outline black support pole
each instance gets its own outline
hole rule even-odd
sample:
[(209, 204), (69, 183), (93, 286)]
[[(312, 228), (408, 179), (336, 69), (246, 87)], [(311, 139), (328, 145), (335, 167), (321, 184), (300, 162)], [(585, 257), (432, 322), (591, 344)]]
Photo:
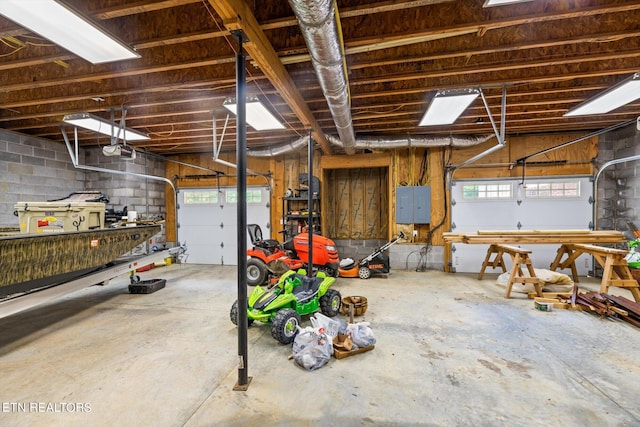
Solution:
[(246, 37), (242, 31), (233, 31), (232, 35), (237, 39), (239, 48), (236, 57), (236, 101), (237, 105), (236, 124), (237, 201), (237, 234), (238, 238), (237, 257), (237, 293), (238, 317), (237, 321), (238, 339), (238, 353), (239, 359), (237, 384), (234, 386), (234, 390), (242, 391), (247, 390), (251, 379), (248, 375), (248, 353), (247, 280), (246, 274), (247, 270), (247, 231), (246, 180), (246, 73), (245, 68), (246, 56), (243, 50), (243, 42), (248, 41)]
[(309, 256), (307, 276), (312, 278), (313, 274), (313, 201), (313, 196), (312, 192), (313, 184), (313, 142), (311, 134), (309, 130), (308, 155), (308, 189), (307, 193), (308, 197), (308, 227), (307, 225), (308, 233), (308, 252)]

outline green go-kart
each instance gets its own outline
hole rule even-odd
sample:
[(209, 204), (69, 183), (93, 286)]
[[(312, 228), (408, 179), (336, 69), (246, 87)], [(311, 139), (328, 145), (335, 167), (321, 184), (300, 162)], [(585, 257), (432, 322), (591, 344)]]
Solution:
[[(305, 270), (301, 269), (296, 272), (292, 270), (288, 271), (282, 275), (276, 285), (269, 289), (257, 285), (248, 298), (247, 318), (249, 326), (255, 321), (271, 324), (271, 332), (273, 337), (282, 344), (289, 344), (293, 341), (298, 331), (298, 327), (301, 323), (301, 316), (312, 314), (319, 310), (328, 317), (334, 317), (340, 312), (341, 304), (341, 295), (337, 290), (329, 289), (337, 279), (328, 276), (323, 272), (318, 272), (315, 277), (307, 277)], [(230, 312), (230, 319), (236, 326), (238, 322), (238, 300), (233, 303)]]

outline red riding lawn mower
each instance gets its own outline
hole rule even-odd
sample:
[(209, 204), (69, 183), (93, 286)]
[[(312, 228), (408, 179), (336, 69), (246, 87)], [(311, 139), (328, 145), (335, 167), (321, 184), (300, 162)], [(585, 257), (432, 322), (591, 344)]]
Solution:
[[(261, 285), (268, 282), (272, 278), (278, 277), (288, 270), (296, 270), (305, 267), (309, 259), (309, 234), (305, 231), (282, 244), (278, 241), (273, 239), (263, 239), (262, 230), (258, 224), (248, 224), (248, 230), (253, 248), (247, 250), (247, 285), (252, 286)], [(332, 240), (317, 234), (313, 234), (313, 264), (314, 268), (324, 272), (332, 277), (338, 277), (339, 259), (335, 244)]]

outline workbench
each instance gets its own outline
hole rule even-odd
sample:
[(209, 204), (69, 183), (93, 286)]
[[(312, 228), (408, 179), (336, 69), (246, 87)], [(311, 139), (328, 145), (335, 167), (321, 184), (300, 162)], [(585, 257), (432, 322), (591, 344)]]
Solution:
[(627, 251), (625, 250), (610, 248), (587, 244), (563, 244), (558, 250), (556, 257), (550, 267), (551, 270), (569, 268), (571, 269), (574, 282), (578, 282), (578, 278), (575, 265), (575, 261), (580, 255), (585, 254), (591, 255), (603, 269), (602, 278), (599, 293), (608, 293), (609, 287), (618, 287), (628, 289), (632, 294), (636, 302), (640, 302), (640, 288), (638, 283), (629, 269), (628, 264), (625, 258)]
[[(536, 274), (530, 257), (531, 251), (514, 246), (499, 244), (492, 244), (489, 248), (477, 280), (482, 280), (486, 267), (496, 268), (500, 267), (505, 273), (507, 270), (504, 261), (504, 254), (510, 255), (512, 262), (512, 267), (510, 271), (505, 292), (505, 298), (509, 298), (514, 283), (529, 283), (533, 284), (537, 295), (542, 297), (542, 286)], [(527, 269), (529, 276), (524, 276), (522, 268), (524, 267)]]
[(483, 231), (458, 233), (448, 232), (443, 233), (444, 243), (485, 244), (562, 244), (566, 243), (589, 244), (608, 244), (625, 243), (626, 240), (622, 232), (613, 230), (599, 230), (595, 231), (587, 230), (481, 230)]
[[(555, 259), (551, 266), (551, 271), (560, 268), (571, 268), (574, 281), (578, 282), (575, 261), (583, 252), (593, 256), (606, 271), (608, 276), (603, 279), (603, 286), (618, 286), (630, 289), (637, 301), (640, 294), (635, 279), (630, 283), (631, 274), (626, 266), (627, 273), (623, 271), (622, 261), (626, 262), (623, 258), (626, 251), (615, 249), (609, 254), (603, 254), (594, 248), (609, 249), (592, 245), (596, 244), (611, 244), (626, 243), (626, 239), (622, 232), (613, 230), (482, 230), (475, 232), (466, 232), (460, 233), (446, 232), (442, 234), (445, 241), (445, 254), (450, 254), (451, 244), (455, 243), (474, 244), (484, 244), (489, 246), (479, 274), (478, 279), (482, 279), (486, 268), (500, 268), (503, 272), (507, 271), (503, 258), (505, 254), (510, 255), (513, 263), (505, 295), (508, 299), (514, 283), (533, 283), (536, 288), (536, 293), (541, 294), (537, 284), (538, 280), (533, 271), (531, 256), (532, 251), (510, 245), (547, 244), (561, 244)], [(522, 276), (522, 267), (526, 267), (531, 277)], [(568, 254), (571, 257), (561, 261), (564, 254)], [(615, 273), (616, 268), (620, 274)], [(635, 282), (636, 287), (632, 286)]]

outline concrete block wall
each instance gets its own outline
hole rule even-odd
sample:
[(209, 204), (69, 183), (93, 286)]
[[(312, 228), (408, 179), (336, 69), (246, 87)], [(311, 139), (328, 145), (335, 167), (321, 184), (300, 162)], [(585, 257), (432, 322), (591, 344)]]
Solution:
[[(389, 248), (387, 253), (389, 257), (391, 269), (402, 270), (420, 270), (429, 269), (444, 271), (444, 246), (430, 246), (427, 250), (424, 244), (407, 244), (397, 243)], [(357, 261), (365, 257), (371, 253), (377, 248), (388, 242), (384, 240), (334, 240), (341, 259), (350, 258)]]
[[(86, 190), (102, 191), (110, 201), (106, 208), (112, 208), (117, 211), (122, 211), (125, 205), (129, 211), (136, 211), (139, 218), (160, 219), (166, 219), (165, 202), (165, 182), (142, 177), (104, 172), (86, 171)], [(85, 149), (85, 165), (116, 171), (163, 177), (164, 173), (164, 162), (155, 158), (147, 157), (139, 153), (135, 159), (127, 159), (116, 156), (104, 156), (100, 148)], [(161, 248), (166, 242), (166, 234), (164, 228), (162, 234), (154, 239), (154, 244)]]
[[(19, 227), (18, 218), (13, 215), (15, 204), (20, 201), (42, 202), (65, 197), (74, 192), (86, 190), (100, 190), (111, 200), (107, 206), (120, 210), (125, 206), (130, 210), (136, 210), (139, 216), (151, 218), (165, 218), (165, 182), (132, 176), (82, 170), (74, 167), (64, 144), (44, 139), (4, 130), (0, 130), (0, 227)], [(164, 161), (140, 156), (134, 160), (103, 156), (100, 148), (80, 149), (79, 156), (79, 164), (121, 171), (164, 177)], [(156, 238), (154, 243), (161, 247), (166, 241), (164, 229), (162, 235)]]
[(21, 201), (43, 202), (68, 196), (72, 192), (84, 190), (85, 184), (85, 173), (74, 168), (65, 145), (52, 141), (0, 129), (0, 227), (19, 227), (18, 218), (13, 215), (15, 203)]

